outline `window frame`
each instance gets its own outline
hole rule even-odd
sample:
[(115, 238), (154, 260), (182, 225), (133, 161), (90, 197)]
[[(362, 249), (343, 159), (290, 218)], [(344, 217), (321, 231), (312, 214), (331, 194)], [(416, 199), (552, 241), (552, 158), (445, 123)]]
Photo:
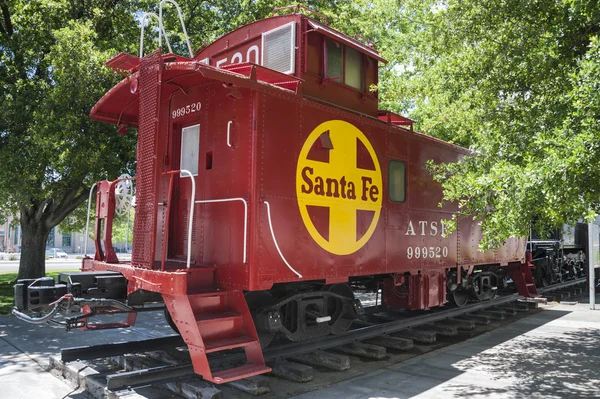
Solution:
[[(398, 159), (390, 159), (388, 163), (388, 176), (387, 182), (388, 194), (388, 198), (390, 202), (401, 204), (405, 203), (407, 199), (407, 164), (405, 161)], [(402, 201), (394, 200), (391, 195), (392, 192), (390, 183), (391, 181), (390, 175), (392, 170), (392, 163), (401, 163), (404, 167), (404, 184), (403, 189), (404, 195)]]
[[(353, 48), (351, 49), (360, 55), (360, 78), (361, 86), (360, 88), (356, 88), (346, 83), (346, 55), (348, 46), (344, 43), (338, 42), (331, 38), (323, 34), (323, 78), (350, 89), (363, 94), (368, 94), (368, 91), (366, 87), (366, 69), (365, 64), (367, 56), (362, 52)], [(328, 62), (328, 51), (329, 41), (339, 44), (342, 48), (341, 60), (342, 62), (342, 73), (339, 77), (340, 81), (339, 82), (333, 79), (336, 76), (329, 76), (328, 71), (329, 67)]]
[[(199, 123), (181, 127), (180, 140), (179, 146), (180, 148), (180, 155), (179, 166), (180, 170), (183, 169), (183, 158), (184, 154), (183, 150), (184, 138), (184, 131), (191, 128), (198, 127), (198, 139), (197, 160), (196, 171), (195, 175), (191, 169), (190, 171), (193, 177), (198, 176), (200, 169), (199, 163), (200, 161), (200, 143), (201, 127)], [(180, 173), (180, 177), (190, 177), (181, 173)]]

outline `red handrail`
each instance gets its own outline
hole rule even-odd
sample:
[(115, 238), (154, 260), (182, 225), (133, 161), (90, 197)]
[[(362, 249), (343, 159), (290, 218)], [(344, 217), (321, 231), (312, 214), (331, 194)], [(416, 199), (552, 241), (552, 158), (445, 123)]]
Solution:
[(272, 14), (272, 18), (274, 16), (276, 11), (280, 11), (290, 9), (294, 9), (294, 8), (298, 11), (301, 9), (305, 10), (310, 13), (317, 15), (319, 17), (324, 20), (326, 25), (329, 25), (328, 18), (324, 15), (315, 11), (308, 7), (301, 4), (297, 4), (295, 5), (291, 5), (283, 7), (275, 8), (273, 9)]

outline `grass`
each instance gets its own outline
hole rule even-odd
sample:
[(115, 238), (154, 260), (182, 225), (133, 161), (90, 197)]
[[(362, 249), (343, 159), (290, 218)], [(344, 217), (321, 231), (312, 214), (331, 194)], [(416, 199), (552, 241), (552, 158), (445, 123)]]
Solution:
[[(0, 315), (5, 315), (10, 313), (14, 305), (14, 285), (17, 279), (17, 272), (10, 272), (8, 273), (0, 273)], [(53, 271), (46, 274), (47, 276), (55, 277), (62, 271)], [(74, 270), (67, 270), (72, 272)]]

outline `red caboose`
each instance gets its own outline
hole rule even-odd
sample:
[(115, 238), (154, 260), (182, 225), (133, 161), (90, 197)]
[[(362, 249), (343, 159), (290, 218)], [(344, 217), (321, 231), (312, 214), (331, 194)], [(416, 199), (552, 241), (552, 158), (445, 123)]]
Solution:
[[(137, 203), (131, 264), (118, 261), (112, 250), (110, 233), (114, 207), (114, 182), (99, 182), (97, 201), (95, 258), (83, 260), (85, 271), (116, 271), (126, 277), (129, 296), (151, 292), (161, 294), (172, 322), (188, 344), (196, 372), (217, 383), (266, 372), (259, 337), (264, 346), (276, 333), (295, 341), (345, 331), (361, 311), (352, 289), (382, 289), (383, 304), (399, 308), (425, 309), (446, 304), (448, 292), (455, 303), (492, 298), (504, 276), (501, 266), (522, 264), (525, 256), (525, 239), (513, 239), (498, 251), (477, 252), (481, 232), (476, 221), (462, 220), (456, 232), (447, 235), (443, 220), (451, 218), (456, 205), (446, 203), (441, 209), (442, 190), (425, 169), (425, 161), (453, 162), (468, 154), (467, 150), (413, 131), (413, 121), (379, 108), (376, 90), (379, 62), (385, 62), (370, 43), (364, 44), (300, 13), (257, 21), (225, 35), (191, 58), (156, 51), (142, 58), (120, 54), (107, 64), (127, 77), (104, 96), (90, 113), (94, 120), (138, 128)], [(212, 372), (205, 354), (244, 346), (249, 364), (235, 369)]]

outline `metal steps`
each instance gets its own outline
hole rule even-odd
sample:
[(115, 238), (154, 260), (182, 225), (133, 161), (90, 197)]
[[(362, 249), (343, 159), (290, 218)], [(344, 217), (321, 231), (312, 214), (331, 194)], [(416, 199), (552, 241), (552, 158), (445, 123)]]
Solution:
[(223, 370), (213, 373), (213, 381), (220, 384), (228, 382), (261, 374), (269, 372), (272, 370), (271, 368), (263, 365), (255, 364), (247, 364), (242, 366), (230, 369)]
[(242, 335), (237, 337), (225, 338), (217, 340), (208, 340), (204, 342), (206, 353), (211, 353), (219, 351), (228, 350), (246, 346), (254, 344), (260, 344), (258, 340)]

